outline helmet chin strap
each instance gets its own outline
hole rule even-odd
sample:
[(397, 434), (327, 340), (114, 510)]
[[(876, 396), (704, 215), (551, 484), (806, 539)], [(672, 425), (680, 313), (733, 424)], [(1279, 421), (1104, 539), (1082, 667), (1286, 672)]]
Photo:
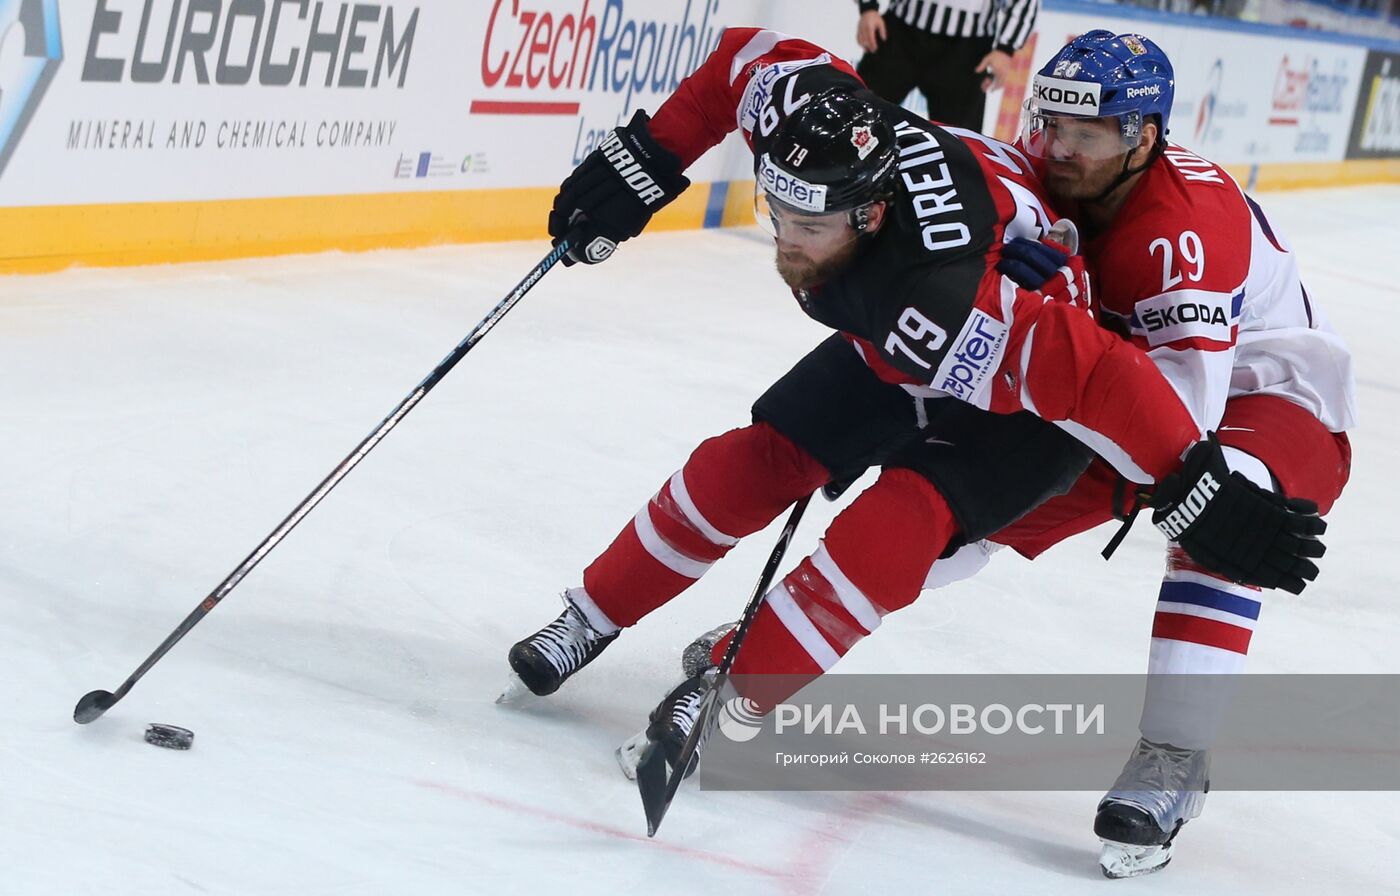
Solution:
[(1144, 171), (1154, 163), (1164, 152), (1165, 141), (1159, 138), (1150, 151), (1148, 159), (1141, 165), (1135, 168), (1129, 168), (1131, 153), (1126, 154), (1122, 170), (1108, 186), (1097, 195), (1089, 199), (1083, 200), (1084, 204), (1097, 204), (1103, 201), (1130, 178)]

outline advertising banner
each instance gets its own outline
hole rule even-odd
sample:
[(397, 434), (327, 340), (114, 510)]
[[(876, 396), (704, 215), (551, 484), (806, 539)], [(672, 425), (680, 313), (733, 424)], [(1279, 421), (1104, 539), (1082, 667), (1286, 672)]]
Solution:
[[(1169, 138), (1226, 166), (1286, 162), (1340, 161), (1346, 156), (1347, 140), (1366, 56), (1365, 48), (1314, 40), (1262, 35), (1174, 20), (1046, 10), (1039, 17), (1036, 58), (1030, 62), (1033, 72), (1070, 38), (1096, 28), (1141, 33), (1160, 45), (1172, 61), (1177, 81)], [(1002, 98), (1001, 117), (1024, 101), (1026, 86)], [(1009, 120), (1000, 120), (997, 136), (1008, 137)]]
[(1361, 79), (1361, 89), (1348, 144), (1347, 158), (1367, 159), (1400, 157), (1400, 54), (1371, 51), (1368, 55)]
[[(0, 0), (0, 31), (6, 34), (0, 78), (0, 205), (77, 204), (540, 186), (557, 182), (612, 128), (641, 108), (655, 108), (712, 50), (726, 26), (756, 21), (761, 3), (736, 0), (252, 0)], [(701, 181), (718, 175), (719, 156), (696, 173)]]
[[(79, 261), (106, 264), (539, 236), (554, 188), (610, 129), (660, 105), (715, 47), (726, 27), (749, 24), (803, 37), (854, 62), (857, 12), (844, 0), (819, 17), (806, 0), (0, 0), (0, 224), (10, 233), (0, 270), (45, 270)], [(1093, 28), (1143, 32), (1171, 55), (1178, 79), (1170, 139), (1251, 175), (1265, 166), (1335, 172), (1344, 165), (1386, 176), (1396, 158), (1400, 58), (1351, 44), (1225, 27), (1206, 20), (1137, 13), (1096, 3), (1050, 0), (1005, 89), (989, 95), (986, 130), (1014, 140), (1031, 74), (1068, 39)], [(658, 216), (655, 229), (748, 223), (752, 159), (733, 134), (687, 171), (695, 186)]]

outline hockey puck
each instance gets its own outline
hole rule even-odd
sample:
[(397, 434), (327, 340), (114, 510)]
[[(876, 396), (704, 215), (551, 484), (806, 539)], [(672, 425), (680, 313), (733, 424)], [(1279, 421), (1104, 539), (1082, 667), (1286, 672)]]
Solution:
[(190, 749), (195, 734), (189, 729), (176, 726), (156, 723), (152, 723), (147, 726), (144, 735), (145, 741), (153, 745), (169, 749), (182, 750)]

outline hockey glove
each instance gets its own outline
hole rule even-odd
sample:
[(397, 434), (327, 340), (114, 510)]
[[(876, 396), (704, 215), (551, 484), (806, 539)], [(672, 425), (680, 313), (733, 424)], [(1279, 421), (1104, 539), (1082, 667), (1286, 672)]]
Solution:
[(639, 109), (628, 124), (611, 132), (562, 183), (548, 219), (548, 230), (556, 245), (568, 234), (575, 241), (564, 260), (566, 265), (578, 262), (593, 264), (606, 260), (615, 251), (617, 244), (639, 234), (653, 215), (691, 184), (680, 172), (680, 159), (656, 142), (648, 130), (649, 116)]
[(1261, 488), (1240, 474), (1230, 472), (1216, 436), (1212, 433), (1188, 450), (1180, 470), (1160, 482), (1149, 502), (1154, 524), (1170, 539), (1177, 541), (1191, 558), (1208, 569), (1234, 581), (1264, 588), (1279, 588), (1298, 595), (1317, 576), (1318, 568), (1311, 558), (1321, 558), (1326, 548), (1317, 537), (1325, 532), (1326, 524), (1318, 515), (1315, 502), (1287, 497)]
[(1008, 277), (1024, 289), (1037, 291), (1066, 264), (1070, 256), (1064, 247), (1052, 242), (1034, 241), (1024, 238), (1017, 238), (1004, 245), (997, 266), (998, 272)]

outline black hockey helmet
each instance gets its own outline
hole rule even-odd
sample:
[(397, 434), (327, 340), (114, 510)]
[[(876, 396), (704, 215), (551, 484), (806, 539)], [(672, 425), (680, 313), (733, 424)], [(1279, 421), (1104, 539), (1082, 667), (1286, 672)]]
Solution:
[(757, 186), (772, 201), (804, 214), (821, 214), (856, 209), (893, 195), (897, 155), (894, 129), (875, 105), (841, 88), (831, 88), (816, 95), (788, 117), (777, 130), (769, 151), (759, 157), (756, 174)]

